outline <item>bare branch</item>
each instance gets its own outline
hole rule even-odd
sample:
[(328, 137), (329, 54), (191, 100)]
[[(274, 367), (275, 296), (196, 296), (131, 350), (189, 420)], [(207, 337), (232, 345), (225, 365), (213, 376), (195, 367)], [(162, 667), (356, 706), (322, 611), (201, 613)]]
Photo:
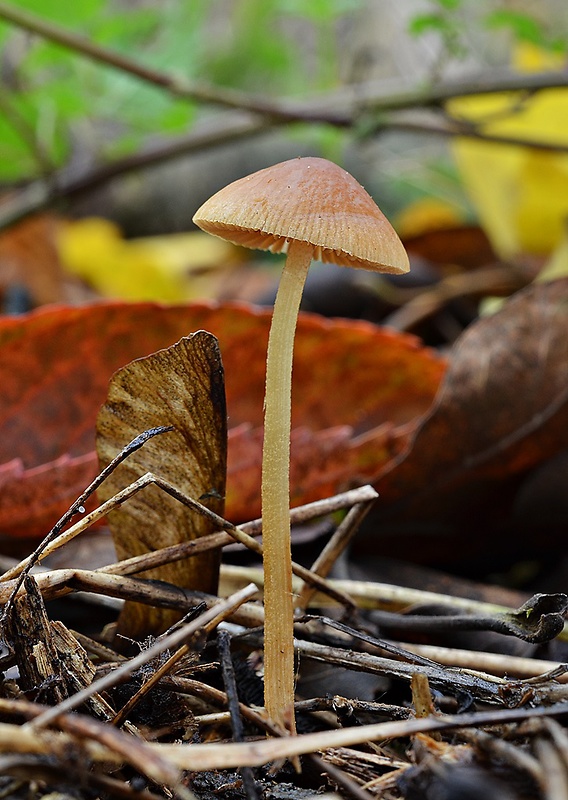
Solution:
[[(127, 172), (233, 140), (257, 135), (271, 128), (293, 123), (322, 124), (351, 131), (356, 135), (372, 136), (394, 130), (448, 137), (460, 136), (501, 144), (536, 148), (550, 152), (566, 152), (568, 147), (563, 143), (488, 134), (481, 123), (476, 125), (466, 120), (449, 117), (443, 113), (444, 104), (452, 98), (514, 91), (524, 103), (538, 91), (568, 88), (568, 73), (561, 71), (522, 74), (510, 71), (485, 73), (441, 84), (413, 86), (373, 81), (346, 87), (324, 94), (301, 99), (273, 98), (187, 80), (176, 75), (153, 69), (125, 55), (98, 44), (83, 36), (0, 0), (0, 18), (100, 64), (123, 72), (179, 98), (232, 110), (196, 128), (188, 135), (91, 171), (72, 181), (53, 173), (48, 184), (43, 180), (31, 183), (2, 207), (0, 230), (59, 201), (87, 192)], [(428, 109), (436, 113), (426, 117), (407, 116), (404, 112), (410, 109)], [(519, 106), (512, 103), (511, 114)]]

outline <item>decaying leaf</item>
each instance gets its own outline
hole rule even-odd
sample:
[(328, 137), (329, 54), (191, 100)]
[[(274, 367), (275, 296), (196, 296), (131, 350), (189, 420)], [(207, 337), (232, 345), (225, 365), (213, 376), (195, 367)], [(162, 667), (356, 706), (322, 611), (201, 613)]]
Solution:
[(460, 519), (463, 524), (476, 509), (498, 496), (507, 481), (568, 447), (568, 278), (552, 282), (534, 285), (516, 295), (497, 313), (472, 324), (458, 341), (450, 356), (449, 367), (432, 408), (424, 418), (400, 458), (388, 465), (377, 478), (375, 485), (385, 503), (397, 505), (389, 511), (406, 517), (419, 514), (422, 519)]
[(409, 204), (396, 218), (396, 228), (409, 254), (419, 256), (431, 263), (441, 265), (458, 265), (464, 268), (473, 268), (487, 265), (495, 260), (495, 254), (484, 231), (478, 226), (468, 224), (463, 212), (453, 205), (433, 197), (423, 197)]
[[(346, 425), (314, 430), (304, 426), (294, 428), (291, 437), (291, 507), (321, 499), (348, 488), (366, 483), (377, 474), (377, 470), (386, 464), (402, 450), (414, 428), (411, 424), (407, 426), (395, 426), (391, 423), (384, 423), (359, 436), (354, 436), (353, 428)], [(231, 511), (233, 519), (244, 520), (248, 517), (260, 517), (261, 511), (259, 489), (261, 478), (263, 428), (243, 424), (229, 430), (229, 445), (227, 506)]]
[[(53, 461), (26, 469), (21, 459), (18, 458), (0, 465), (0, 531), (7, 533), (12, 537), (24, 537), (45, 534), (62, 515), (73, 500), (81, 495), (97, 473), (98, 464), (95, 452), (91, 451), (83, 455), (77, 456), (63, 455)], [(88, 506), (88, 510), (93, 510), (94, 500)]]
[[(116, 469), (99, 490), (99, 498), (104, 501), (148, 471), (164, 477), (189, 496), (222, 515), (225, 491), (227, 435), (223, 369), (217, 339), (206, 331), (198, 331), (166, 349), (130, 363), (116, 373), (110, 381), (108, 397), (97, 418), (97, 448), (101, 467), (105, 467), (126, 444), (142, 431), (157, 426), (174, 426), (174, 431), (151, 440)], [(119, 559), (138, 555), (213, 532), (210, 523), (155, 487), (149, 487), (109, 514), (109, 522)], [(148, 572), (145, 576), (201, 591), (216, 593), (219, 564), (219, 552), (210, 551), (192, 559), (176, 562)], [(119, 621), (119, 630), (132, 636), (161, 632), (178, 617), (172, 612), (139, 604), (127, 603)]]
[[(229, 450), (230, 478), (226, 516), (236, 522), (259, 515), (259, 481), (233, 467), (251, 457), (260, 466), (260, 430), (262, 423), (266, 347), (271, 311), (241, 304), (200, 303), (168, 307), (147, 303), (105, 302), (83, 307), (51, 307), (19, 317), (0, 318), (0, 481), (0, 532), (9, 535), (43, 536), (96, 474), (96, 459), (92, 456), (96, 415), (106, 397), (109, 377), (126, 363), (172, 344), (192, 330), (207, 329), (218, 338), (225, 370), (229, 427), (248, 426), (255, 436), (231, 434)], [(429, 408), (445, 368), (445, 361), (414, 337), (382, 329), (369, 323), (327, 319), (304, 313), (298, 322), (293, 379), (293, 427), (313, 432), (309, 435), (321, 443), (308, 470), (306, 463), (295, 472), (302, 479), (291, 487), (295, 504), (326, 495), (352, 481), (353, 462), (340, 456), (345, 447), (336, 434), (324, 434), (325, 429), (349, 426), (352, 441), (348, 451), (357, 450), (356, 473), (361, 476), (374, 475), (392, 452), (385, 446), (384, 423), (396, 428), (415, 419)], [(295, 434), (299, 454), (308, 434)], [(318, 466), (324, 452), (326, 466), (323, 479)], [(249, 494), (254, 501), (248, 506), (241, 501)], [(52, 493), (56, 470), (57, 492)]]
[(25, 287), (33, 303), (37, 304), (58, 302), (63, 298), (67, 299), (69, 295), (64, 284), (64, 279), (56, 248), (56, 236), (60, 220), (55, 215), (45, 213), (32, 216), (0, 233), (0, 291), (12, 285)]

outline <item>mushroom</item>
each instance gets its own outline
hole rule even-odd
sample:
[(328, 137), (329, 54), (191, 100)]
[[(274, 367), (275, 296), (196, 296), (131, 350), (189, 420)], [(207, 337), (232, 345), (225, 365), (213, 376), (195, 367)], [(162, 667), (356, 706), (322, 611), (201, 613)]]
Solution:
[(409, 271), (408, 256), (398, 236), (370, 196), (352, 176), (336, 164), (322, 158), (304, 157), (282, 162), (235, 181), (215, 194), (200, 207), (193, 218), (194, 223), (207, 232), (246, 247), (287, 253), (287, 257), (275, 301), (267, 351), (262, 482), (262, 499), (265, 626), (265, 707), (273, 720), (294, 732), (293, 704), (294, 698), (293, 602), (289, 510), (289, 482), (293, 343), (301, 297), (311, 259), (381, 272), (399, 274)]

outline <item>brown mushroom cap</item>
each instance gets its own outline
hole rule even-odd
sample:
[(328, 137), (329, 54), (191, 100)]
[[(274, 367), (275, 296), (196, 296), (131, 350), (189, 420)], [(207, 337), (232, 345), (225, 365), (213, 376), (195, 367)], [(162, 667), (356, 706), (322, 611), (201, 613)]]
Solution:
[(408, 256), (397, 234), (365, 189), (346, 171), (326, 159), (306, 157), (292, 159), (259, 171), (229, 184), (206, 201), (194, 215), (193, 222), (207, 232), (242, 246), (285, 253), (291, 240), (298, 240), (314, 245), (314, 259), (341, 265), (399, 274), (409, 271)]

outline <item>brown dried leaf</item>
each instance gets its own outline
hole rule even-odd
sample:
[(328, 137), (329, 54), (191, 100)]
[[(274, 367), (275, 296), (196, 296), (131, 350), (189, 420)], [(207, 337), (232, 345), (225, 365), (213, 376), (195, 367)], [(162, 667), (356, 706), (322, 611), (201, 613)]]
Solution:
[(407, 250), (411, 255), (420, 256), (435, 264), (444, 265), (459, 265), (467, 269), (473, 269), (494, 262), (496, 257), (486, 234), (482, 229), (476, 226), (463, 225), (436, 230), (429, 230), (410, 237), (404, 237), (404, 243)]
[(60, 223), (59, 218), (54, 215), (45, 213), (32, 216), (0, 233), (0, 290), (4, 290), (11, 285), (23, 285), (28, 290), (34, 304), (40, 304), (58, 302), (69, 298), (69, 292), (65, 282), (56, 248), (56, 239)]
[(397, 504), (389, 513), (420, 518), (455, 518), (464, 524), (473, 512), (503, 491), (503, 483), (568, 447), (568, 278), (549, 283), (534, 285), (516, 295), (495, 315), (479, 320), (464, 333), (452, 352), (447, 373), (431, 409), (419, 425), (406, 450), (376, 478), (375, 483), (384, 504)]
[[(99, 499), (104, 501), (148, 471), (153, 472), (170, 481), (182, 492), (206, 505), (218, 514), (222, 514), (225, 491), (227, 442), (226, 413), (223, 371), (217, 339), (206, 331), (198, 331), (166, 349), (132, 362), (117, 372), (111, 379), (107, 401), (100, 410), (97, 421), (97, 450), (102, 468), (106, 466), (123, 447), (143, 430), (163, 425), (175, 427), (175, 431), (152, 439), (118, 468), (99, 490)], [(125, 558), (196, 538), (212, 532), (210, 523), (152, 485), (109, 514), (109, 522), (119, 558)], [(145, 577), (168, 581), (179, 586), (214, 593), (217, 589), (219, 553), (209, 552), (192, 559), (177, 562), (145, 573)], [(127, 604), (120, 620), (119, 629), (131, 636), (162, 631), (177, 618), (176, 613), (137, 604)]]

